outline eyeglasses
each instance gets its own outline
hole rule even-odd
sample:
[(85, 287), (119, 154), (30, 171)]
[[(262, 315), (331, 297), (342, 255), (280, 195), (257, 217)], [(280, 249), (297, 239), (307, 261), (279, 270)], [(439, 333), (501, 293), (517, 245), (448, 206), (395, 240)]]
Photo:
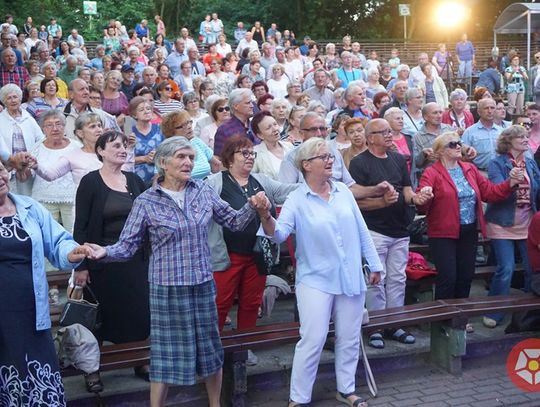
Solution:
[(391, 134), (391, 129), (385, 129), (383, 130), (377, 131), (373, 131), (368, 134), (370, 135), (379, 134), (383, 136), (387, 136), (387, 135)]
[(455, 149), (459, 146), (460, 147), (462, 147), (462, 142), (460, 141), (450, 141), (446, 146), (446, 147), (451, 149)]
[(235, 153), (241, 153), (244, 158), (247, 159), (251, 157), (256, 158), (257, 156), (257, 152), (248, 150), (237, 150), (239, 151), (235, 151)]
[(306, 128), (300, 129), (307, 132), (315, 132), (320, 131), (321, 133), (325, 133), (328, 131), (327, 127), (309, 127), (311, 128)]
[(99, 96), (90, 96), (89, 99), (92, 100), (101, 100), (101, 97)]
[(530, 137), (526, 134), (523, 134), (513, 137), (515, 139), (519, 139), (524, 140), (522, 139), (527, 139)]
[(316, 159), (320, 159), (324, 162), (326, 163), (330, 161), (334, 161), (335, 157), (336, 156), (330, 153), (325, 153), (327, 154), (324, 154), (316, 156), (306, 159), (306, 161), (312, 161)]
[(229, 106), (223, 106), (225, 107), (220, 107), (216, 109), (218, 111), (216, 112), (222, 113), (226, 111), (227, 112), (231, 111)]
[(181, 125), (175, 126), (175, 129), (182, 129), (191, 127), (193, 125), (193, 121), (191, 120), (189, 120)]
[(48, 123), (43, 126), (44, 128), (49, 129), (59, 128), (60, 129), (65, 127), (65, 125), (63, 123), (59, 122), (55, 123)]
[(172, 89), (171, 87), (165, 87), (164, 90), (169, 91), (173, 90)]
[(140, 112), (144, 112), (151, 111), (153, 110), (151, 106), (147, 106), (139, 108), (135, 111)]
[(532, 127), (532, 123), (530, 122), (521, 122), (523, 123), (519, 123), (520, 126), (526, 128), (526, 129), (530, 129)]

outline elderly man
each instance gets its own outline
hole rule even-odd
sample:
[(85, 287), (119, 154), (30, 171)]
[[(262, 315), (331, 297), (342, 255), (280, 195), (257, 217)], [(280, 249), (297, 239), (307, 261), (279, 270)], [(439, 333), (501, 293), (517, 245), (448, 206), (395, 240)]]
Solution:
[(277, 59), (275, 54), (274, 49), (271, 44), (267, 42), (263, 42), (261, 46), (262, 55), (260, 59), (261, 66), (265, 69), (266, 73), (266, 79), (269, 79), (271, 77), (271, 73), (270, 69), (273, 64), (277, 63)]
[(99, 71), (103, 71), (103, 63), (102, 59), (105, 55), (105, 46), (101, 44), (98, 44), (95, 49), (95, 57), (91, 59), (87, 65), (89, 67), (94, 70)]
[(238, 44), (244, 39), (247, 32), (247, 31), (244, 27), (244, 23), (242, 22), (238, 22), (237, 24), (237, 28), (235, 28), (234, 32), (234, 36), (236, 44)]
[(152, 67), (148, 66), (143, 69), (142, 74), (142, 84), (152, 90), (155, 90), (157, 77), (158, 77), (156, 70)]
[(321, 102), (325, 107), (327, 111), (333, 110), (335, 106), (335, 101), (333, 92), (327, 87), (329, 83), (330, 79), (330, 74), (321, 67), (314, 72), (313, 76), (315, 84), (304, 92), (309, 95), (312, 100), (316, 100)]
[(368, 67), (367, 60), (365, 56), (361, 51), (361, 44), (358, 42), (353, 42), (351, 45), (351, 51), (350, 51), (353, 55), (354, 56), (358, 57), (360, 64), (363, 69), (367, 69)]
[(180, 72), (180, 64), (188, 59), (188, 57), (185, 52), (185, 43), (186, 45), (185, 39), (181, 38), (177, 38), (174, 44), (174, 49), (166, 58), (165, 62), (169, 67), (171, 73), (171, 77), (176, 77)]
[(54, 79), (57, 85), (57, 91), (56, 96), (60, 98), (67, 99), (68, 97), (68, 87), (66, 83), (61, 79), (57, 77), (57, 68), (56, 63), (52, 61), (48, 61), (43, 65), (41, 69), (45, 79)]
[(340, 87), (347, 88), (350, 82), (358, 80), (366, 80), (365, 76), (361, 70), (353, 68), (353, 56), (351, 52), (347, 51), (343, 51), (341, 54), (342, 63), (342, 67), (334, 71), (334, 83), (335, 87)]
[(135, 46), (130, 46), (127, 51), (128, 56), (126, 61), (126, 65), (127, 64), (134, 68), (135, 76), (135, 80), (137, 81), (141, 79), (142, 75), (142, 71), (144, 70), (145, 66), (142, 62), (139, 61), (140, 53), (140, 49)]
[(206, 75), (206, 71), (203, 64), (199, 61), (199, 53), (197, 47), (192, 47), (188, 49), (188, 59), (191, 64), (192, 68), (192, 76), (201, 76), (205, 77)]
[(124, 64), (121, 69), (122, 81), (120, 87), (120, 89), (126, 96), (130, 101), (134, 96), (134, 89), (137, 84), (134, 79), (135, 75), (134, 74), (134, 68), (127, 64)]
[[(394, 187), (380, 197), (359, 199), (358, 202), (383, 266), (379, 283), (369, 285), (366, 297), (367, 308), (371, 311), (403, 306), (405, 297), (406, 279), (405, 269), (407, 265), (410, 239), (407, 227), (414, 216), (414, 211), (410, 206), (423, 204), (432, 196), (429, 192), (415, 194), (412, 189), (405, 158), (399, 153), (393, 151), (393, 137), (389, 123), (383, 119), (374, 119), (367, 124), (365, 131), (368, 149), (354, 158), (349, 167), (351, 175), (358, 185), (375, 186), (386, 180)], [(415, 343), (415, 337), (401, 328), (385, 332), (387, 337), (405, 344)], [(376, 332), (369, 337), (369, 345), (376, 348), (384, 348), (383, 332)]]
[[(380, 196), (390, 187), (388, 183), (382, 182), (376, 186), (366, 187), (355, 183), (345, 166), (342, 156), (337, 150), (333, 149), (331, 152), (334, 156), (334, 161), (332, 165), (332, 180), (342, 182), (348, 186), (353, 194), (358, 199), (373, 196)], [(302, 119), (300, 123), (301, 132), (304, 138), (304, 141), (314, 137), (326, 138), (328, 131), (324, 118), (314, 112), (308, 112)], [(281, 164), (278, 176), (279, 181), (286, 183), (293, 183), (304, 182), (303, 174), (297, 168), (295, 164), (295, 159), (298, 148), (297, 146), (285, 156)]]
[(0, 34), (0, 38), (1, 46), (0, 51), (2, 51), (6, 49), (12, 49), (16, 56), (16, 65), (21, 67), (25, 65), (24, 64), (23, 56), (20, 50), (15, 47), (12, 46), (12, 37), (15, 35), (3, 32)]
[[(420, 82), (424, 82), (426, 78), (422, 71), (421, 66), (429, 62), (429, 58), (427, 53), (420, 53), (418, 57), (418, 65), (413, 68), (410, 73), (410, 79), (412, 82), (411, 87), (417, 87)], [(438, 74), (437, 69), (431, 64), (432, 76), (437, 78)]]
[(29, 74), (25, 67), (17, 66), (17, 58), (15, 52), (12, 48), (7, 48), (2, 51), (1, 58), (2, 63), (0, 67), (0, 87), (10, 83), (16, 84), (20, 89), (24, 89), (25, 83), (31, 79)]
[(368, 108), (366, 101), (366, 96), (364, 88), (357, 82), (355, 83), (351, 83), (346, 89), (343, 97), (347, 105), (346, 106), (341, 113), (353, 117), (365, 118), (369, 120), (372, 118), (372, 112)]
[(478, 113), (480, 117), (479, 121), (465, 130), (462, 136), (462, 141), (467, 144), (473, 147), (478, 153), (473, 162), (480, 171), (487, 171), (489, 162), (496, 156), (496, 147), (497, 139), (503, 129), (494, 123), (494, 117), (496, 106), (496, 102), (492, 99), (481, 99), (478, 103)]
[(394, 87), (396, 82), (400, 81), (404, 81), (407, 83), (408, 87), (412, 87), (412, 78), (411, 80), (409, 76), (410, 74), (410, 69), (408, 65), (404, 64), (401, 64), (396, 68), (397, 76), (398, 77), (391, 79), (386, 88), (388, 92), (389, 91), (392, 91), (393, 87)]
[(218, 127), (215, 135), (214, 148), (214, 154), (219, 156), (226, 141), (226, 140), (235, 135), (240, 135), (248, 138), (256, 144), (258, 144), (256, 139), (251, 132), (249, 128), (249, 120), (253, 114), (253, 107), (252, 100), (253, 94), (250, 89), (240, 88), (232, 91), (229, 96), (229, 106), (231, 110), (231, 118), (224, 122)]
[(70, 100), (64, 109), (64, 115), (66, 116), (65, 135), (72, 139), (77, 139), (77, 138), (74, 132), (75, 126), (75, 121), (79, 115), (85, 112), (92, 112), (98, 114), (103, 122), (103, 128), (121, 131), (120, 130), (114, 117), (100, 109), (92, 108), (89, 104), (89, 85), (82, 79), (79, 78), (72, 81), (69, 86), (69, 96)]
[(72, 29), (70, 34), (67, 39), (68, 44), (73, 48), (79, 48), (84, 49), (85, 43), (84, 38), (79, 34), (77, 29)]
[(72, 81), (78, 77), (79, 69), (80, 71), (80, 66), (78, 65), (78, 61), (76, 57), (70, 54), (66, 59), (66, 63), (65, 67), (61, 69), (58, 73), (58, 77), (62, 79), (68, 86)]
[(185, 48), (188, 49), (195, 46), (196, 48), (196, 44), (195, 42), (191, 37), (189, 31), (186, 27), (183, 27), (180, 31), (181, 39), (183, 39), (185, 44)]
[(244, 36), (244, 38), (240, 40), (236, 49), (236, 53), (241, 56), (244, 49), (249, 48), (251, 52), (252, 51), (254, 50), (258, 50), (258, 44), (253, 38), (251, 31), (247, 31)]
[(385, 112), (392, 107), (396, 107), (402, 110), (406, 110), (406, 95), (409, 88), (407, 81), (398, 80), (394, 82), (392, 89), (392, 102), (384, 107), (381, 111), (380, 116), (384, 117)]

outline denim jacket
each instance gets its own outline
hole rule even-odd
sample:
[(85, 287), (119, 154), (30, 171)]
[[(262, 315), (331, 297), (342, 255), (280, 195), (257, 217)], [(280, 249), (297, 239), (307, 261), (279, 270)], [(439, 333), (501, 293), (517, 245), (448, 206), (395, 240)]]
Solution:
[[(514, 225), (516, 202), (516, 192), (513, 192), (509, 198), (501, 202), (488, 204), (485, 214), (486, 221), (505, 227), (509, 227)], [(510, 159), (507, 154), (499, 154), (489, 163), (488, 170), (489, 179), (495, 183), (499, 183), (509, 178), (510, 171), (513, 167)], [(540, 176), (540, 171), (535, 161), (529, 158), (525, 158), (526, 170), (529, 178), (530, 186), (530, 201), (533, 212), (537, 212), (537, 199), (539, 198)]]
[[(69, 233), (55, 221), (47, 210), (34, 200), (25, 196), (9, 194), (9, 196), (16, 206), (17, 213), (23, 228), (30, 237), (32, 244), (32, 271), (36, 312), (36, 330), (45, 330), (51, 328), (51, 323), (49, 315), (48, 288), (44, 264), (45, 256), (56, 267), (61, 270), (73, 269), (79, 263), (70, 263), (67, 259), (69, 252), (78, 246)], [(2, 288), (0, 286), (0, 298)], [(69, 277), (66, 272), (66, 279)]]

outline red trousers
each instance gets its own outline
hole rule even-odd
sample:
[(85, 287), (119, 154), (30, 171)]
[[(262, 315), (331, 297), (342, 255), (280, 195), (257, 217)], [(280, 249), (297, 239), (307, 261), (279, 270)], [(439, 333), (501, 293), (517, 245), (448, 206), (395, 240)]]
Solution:
[(229, 268), (222, 272), (214, 272), (213, 274), (217, 290), (216, 301), (220, 331), (224, 330), (223, 329), (226, 317), (232, 306), (235, 298), (238, 296), (238, 304), (237, 325), (238, 329), (252, 328), (256, 326), (258, 310), (261, 304), (266, 282), (266, 276), (258, 273), (253, 255), (243, 255), (229, 252), (231, 264)]

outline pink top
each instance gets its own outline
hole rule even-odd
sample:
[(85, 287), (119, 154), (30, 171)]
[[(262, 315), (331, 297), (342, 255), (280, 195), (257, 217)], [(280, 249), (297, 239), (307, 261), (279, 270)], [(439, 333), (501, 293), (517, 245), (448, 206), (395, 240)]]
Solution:
[(397, 152), (404, 156), (406, 160), (409, 173), (411, 170), (411, 153), (407, 144), (406, 138), (402, 133), (401, 136), (398, 140), (394, 139), (393, 142), (397, 150)]

